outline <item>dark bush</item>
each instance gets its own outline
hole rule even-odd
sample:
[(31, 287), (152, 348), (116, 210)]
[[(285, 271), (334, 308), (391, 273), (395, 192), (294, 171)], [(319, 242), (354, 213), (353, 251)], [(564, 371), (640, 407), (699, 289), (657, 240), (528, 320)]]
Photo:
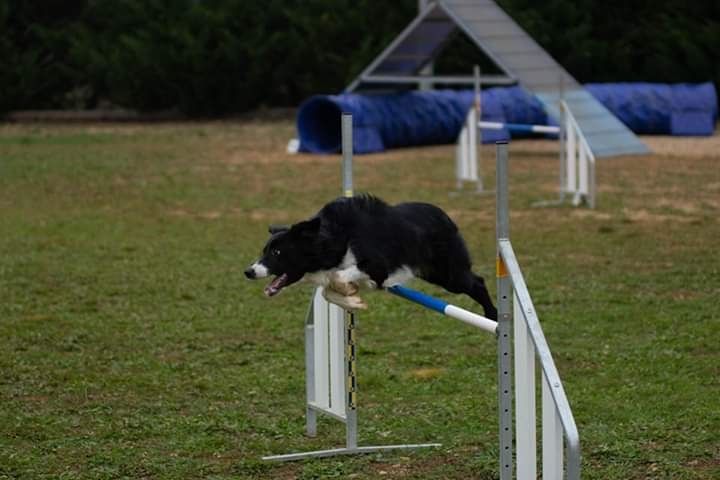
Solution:
[[(365, 0), (0, 0), (0, 110), (54, 108), (93, 108), (106, 103), (145, 111), (175, 109), (196, 117), (240, 112), (262, 106), (294, 106), (313, 93), (340, 92), (415, 15), (417, 0), (390, 2)], [(557, 0), (538, 2), (530, 0), (500, 0), (501, 5), (580, 81), (654, 81), (667, 82), (720, 80), (720, 5), (716, 2), (682, 2), (677, 0), (608, 2)], [(440, 71), (468, 71), (472, 63), (484, 61), (470, 41), (456, 37), (437, 66)]]

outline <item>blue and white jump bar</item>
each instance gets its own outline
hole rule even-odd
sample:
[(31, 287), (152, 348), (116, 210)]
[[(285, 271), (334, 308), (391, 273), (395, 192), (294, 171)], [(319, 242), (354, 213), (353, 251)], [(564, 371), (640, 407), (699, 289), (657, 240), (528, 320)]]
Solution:
[(497, 327), (497, 322), (475, 313), (469, 311), (428, 295), (403, 286), (394, 286), (387, 289), (389, 292), (442, 314), (456, 319), (484, 330), (495, 334)]
[(482, 129), (499, 130), (506, 129), (510, 131), (532, 133), (553, 133), (560, 134), (560, 127), (547, 125), (537, 125), (523, 124), (480, 121), (477, 126)]

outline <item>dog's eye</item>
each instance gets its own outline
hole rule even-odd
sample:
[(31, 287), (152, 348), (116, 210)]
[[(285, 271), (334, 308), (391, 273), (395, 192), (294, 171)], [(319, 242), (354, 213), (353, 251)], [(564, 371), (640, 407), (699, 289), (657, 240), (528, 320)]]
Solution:
[(272, 255), (275, 256), (279, 256), (280, 254), (280, 250), (278, 249), (272, 249), (271, 252)]

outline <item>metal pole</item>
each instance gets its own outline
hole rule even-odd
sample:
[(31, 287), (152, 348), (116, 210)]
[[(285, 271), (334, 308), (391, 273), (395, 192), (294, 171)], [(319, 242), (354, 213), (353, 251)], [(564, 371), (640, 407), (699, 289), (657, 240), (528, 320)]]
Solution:
[(559, 158), (560, 163), (559, 176), (560, 189), (559, 194), (559, 201), (563, 202), (565, 197), (566, 173), (566, 160), (567, 156), (566, 147), (566, 142), (567, 114), (565, 111), (564, 100), (565, 92), (564, 94), (565, 87), (564, 86), (565, 80), (562, 73), (559, 80), (559, 101), (558, 101), (560, 116), (560, 124), (559, 143), (560, 147)]
[(511, 302), (512, 288), (511, 281), (500, 252), (500, 240), (509, 238), (508, 165), (508, 142), (496, 142), (496, 149), (497, 166), (496, 171), (496, 221), (497, 263), (496, 267), (497, 283), (498, 324), (497, 332), (498, 352), (498, 402), (499, 408), (500, 480), (512, 480), (513, 470), (512, 389), (511, 336), (512, 317)]
[(484, 188), (482, 176), (481, 160), (482, 140), (482, 129), (478, 128), (478, 122), (482, 121), (481, 114), (482, 114), (481, 105), (481, 73), (479, 64), (474, 66), (474, 95), (475, 121), (473, 127), (477, 133), (476, 134), (476, 145), (473, 146), (476, 148), (476, 166), (477, 184), (476, 186), (477, 192), (482, 192)]
[(353, 151), (353, 138), (352, 113), (343, 113), (341, 122), (342, 142), (342, 193), (345, 197), (349, 197), (353, 196), (353, 177), (352, 173)]
[[(346, 448), (351, 449), (357, 448), (357, 418), (356, 391), (357, 387), (356, 372), (356, 359), (355, 332), (356, 318), (353, 312), (345, 311), (345, 350), (346, 380), (345, 384), (346, 410)], [(342, 137), (342, 192), (345, 197), (353, 197), (353, 150), (352, 113), (343, 113), (341, 121)]]
[[(419, 74), (423, 76), (432, 76), (434, 72), (434, 62), (431, 61), (420, 70)], [(418, 89), (422, 91), (428, 91), (433, 90), (433, 84), (431, 80), (424, 79), (418, 83)], [(429, 0), (418, 0), (418, 15), (422, 13), (428, 6)]]
[(345, 338), (344, 342), (345, 348), (346, 382), (346, 403), (345, 407), (346, 415), (346, 448), (355, 450), (358, 446), (357, 437), (358, 432), (357, 423), (357, 396), (356, 362), (357, 350), (355, 342), (355, 315), (351, 312), (345, 311)]
[(314, 333), (314, 318), (315, 314), (314, 309), (314, 294), (306, 314), (305, 329), (305, 358), (306, 380), (306, 434), (311, 437), (315, 437), (317, 433), (317, 412), (309, 406), (317, 400), (315, 397), (315, 379), (314, 360), (315, 356)]

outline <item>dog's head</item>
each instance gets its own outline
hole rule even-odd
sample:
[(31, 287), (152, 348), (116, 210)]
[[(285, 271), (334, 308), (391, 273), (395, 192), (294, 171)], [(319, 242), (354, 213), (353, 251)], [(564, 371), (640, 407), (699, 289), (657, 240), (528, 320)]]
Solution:
[(245, 272), (246, 277), (250, 279), (257, 279), (272, 276), (276, 277), (265, 287), (264, 293), (268, 296), (274, 296), (284, 288), (300, 280), (304, 275), (312, 270), (310, 259), (314, 257), (312, 252), (321, 223), (320, 218), (316, 217), (309, 220), (298, 223), (290, 227), (280, 227), (272, 226), (268, 229), (271, 236), (263, 249), (262, 257), (250, 266)]

